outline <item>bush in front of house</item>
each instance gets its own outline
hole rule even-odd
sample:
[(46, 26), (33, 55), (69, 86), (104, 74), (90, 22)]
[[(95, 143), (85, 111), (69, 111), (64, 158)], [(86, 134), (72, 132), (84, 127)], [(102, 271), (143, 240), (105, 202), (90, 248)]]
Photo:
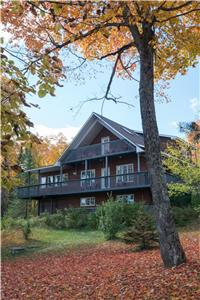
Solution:
[(45, 225), (51, 227), (55, 229), (65, 229), (67, 226), (65, 214), (60, 210), (59, 210), (54, 214), (44, 213), (42, 216), (43, 219), (44, 217), (44, 221)]
[(23, 230), (22, 228), (23, 232), (23, 235), (25, 240), (28, 240), (31, 233), (31, 227), (30, 222), (31, 221), (27, 220), (24, 225)]
[(113, 239), (117, 237), (115, 236), (122, 227), (124, 218), (123, 209), (123, 203), (115, 201), (114, 200), (111, 196), (105, 203), (97, 209), (96, 213), (98, 220), (99, 229), (102, 230), (107, 240)]
[(193, 208), (193, 207), (190, 206), (188, 207), (183, 208), (179, 207), (174, 207), (172, 208), (172, 212), (174, 217), (175, 223), (176, 225), (181, 227), (186, 225), (198, 219), (199, 214), (198, 211)]
[(145, 208), (145, 206), (141, 202), (139, 203), (122, 203), (123, 217), (123, 223), (124, 227), (130, 227), (132, 224), (133, 220), (137, 218), (137, 216), (140, 212), (142, 209), (142, 212)]
[(88, 212), (87, 219), (87, 226), (86, 224), (87, 229), (92, 230), (97, 230), (98, 228), (99, 220), (96, 212), (90, 212), (89, 214)]
[(145, 250), (150, 249), (155, 246), (158, 245), (158, 235), (157, 233), (153, 216), (148, 213), (143, 209), (140, 209), (134, 219), (132, 219), (132, 226), (127, 230), (125, 232), (123, 236), (124, 241), (128, 243), (135, 244), (137, 245), (137, 250)]
[(82, 208), (71, 208), (67, 210), (66, 215), (66, 227), (69, 229), (79, 229), (83, 228), (87, 226), (88, 215), (88, 211)]

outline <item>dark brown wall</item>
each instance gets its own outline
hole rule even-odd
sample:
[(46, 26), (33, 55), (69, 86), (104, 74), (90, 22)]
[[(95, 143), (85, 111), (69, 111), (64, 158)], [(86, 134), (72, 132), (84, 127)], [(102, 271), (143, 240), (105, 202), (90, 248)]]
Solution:
[[(110, 168), (110, 175), (112, 176), (116, 175), (116, 166), (122, 164), (126, 164), (133, 163), (134, 165), (134, 173), (138, 172), (137, 163), (137, 157), (136, 153), (131, 153), (133, 154), (128, 154), (109, 157), (108, 158), (108, 165)], [(69, 180), (73, 180), (77, 179), (78, 180), (80, 179), (81, 171), (85, 169), (85, 163), (84, 161), (73, 164), (69, 165), (71, 166), (64, 167), (63, 172), (63, 173), (67, 172), (69, 175)], [(96, 174), (96, 178), (101, 176), (101, 168), (105, 168), (105, 158), (99, 158), (101, 159), (97, 159), (88, 161), (88, 169), (95, 169)], [(144, 155), (140, 156), (140, 164), (141, 172), (143, 172), (147, 171), (146, 161)], [(42, 176), (46, 176), (59, 174), (59, 172), (51, 172), (42, 174)]]
[[(54, 213), (57, 209), (61, 209), (73, 207), (78, 208), (80, 207), (80, 198), (87, 197), (95, 197), (96, 203), (96, 205), (100, 205), (105, 201), (109, 198), (108, 197), (107, 193), (103, 192), (99, 193), (82, 194), (74, 195), (51, 198), (41, 199), (40, 202), (40, 212), (47, 210), (47, 211), (51, 212), (51, 207), (53, 208)], [(152, 200), (151, 193), (150, 189), (146, 188), (144, 189), (132, 190), (120, 191), (116, 191), (112, 193), (112, 194), (114, 198), (118, 195), (129, 194), (134, 194), (135, 203), (136, 202), (143, 202), (146, 204), (152, 204)]]
[(103, 137), (107, 137), (109, 136), (111, 141), (114, 140), (118, 139), (118, 137), (116, 136), (111, 132), (105, 128), (103, 128), (99, 133), (93, 140), (90, 144), (97, 144), (101, 143), (101, 138)]

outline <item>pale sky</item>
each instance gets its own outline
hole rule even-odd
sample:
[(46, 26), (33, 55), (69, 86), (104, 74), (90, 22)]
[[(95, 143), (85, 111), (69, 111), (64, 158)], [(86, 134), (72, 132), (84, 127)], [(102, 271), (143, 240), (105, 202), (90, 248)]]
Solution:
[[(46, 96), (45, 98), (31, 97), (31, 102), (39, 103), (40, 109), (31, 108), (27, 110), (29, 116), (35, 125), (34, 132), (38, 132), (41, 136), (63, 132), (70, 142), (77, 132), (92, 113), (93, 112), (101, 113), (101, 103), (97, 102), (86, 103), (76, 115), (77, 107), (82, 101), (95, 96), (99, 97), (102, 96), (109, 79), (110, 73), (110, 68), (103, 68), (101, 73), (94, 74), (96, 78), (92, 78), (87, 74), (82, 74), (85, 80), (85, 83), (77, 81), (66, 81), (63, 88), (57, 88), (56, 97)], [(200, 109), (199, 84), (200, 78), (199, 67), (194, 68), (190, 68), (187, 74), (183, 76), (179, 75), (170, 83), (170, 87), (167, 92), (170, 96), (171, 101), (167, 103), (156, 103), (156, 109), (158, 125), (160, 133), (181, 136), (176, 126), (177, 122), (188, 121), (192, 121), (198, 118)], [(115, 95), (121, 95), (121, 100), (133, 104), (134, 108), (130, 108), (125, 105), (105, 102), (103, 111), (103, 115), (132, 129), (142, 130), (139, 106), (138, 89), (138, 83), (134, 81), (124, 80), (116, 77), (113, 82), (112, 91)], [(75, 108), (73, 111), (69, 108)]]
[[(103, 95), (109, 79), (111, 71), (109, 67), (104, 68), (105, 62), (102, 67), (96, 67), (100, 72), (94, 73), (91, 69), (91, 65), (80, 73), (81, 80), (76, 81), (72, 77), (70, 81), (66, 80), (63, 88), (57, 88), (56, 97), (47, 96), (41, 99), (36, 96), (29, 97), (31, 102), (39, 104), (40, 109), (33, 108), (25, 110), (35, 126), (33, 130), (43, 136), (54, 134), (61, 132), (66, 136), (69, 142), (73, 138), (84, 123), (88, 119), (92, 112), (101, 113), (101, 103), (95, 102), (91, 102), (84, 105), (77, 115), (75, 112), (82, 101), (91, 98), (95, 96), (99, 97)], [(180, 135), (177, 126), (177, 122), (188, 121), (192, 121), (200, 118), (200, 69), (198, 65), (196, 68), (190, 68), (185, 76), (177, 75), (175, 79), (170, 82), (170, 87), (167, 92), (170, 96), (171, 101), (167, 103), (156, 103), (156, 109), (158, 126), (160, 133), (172, 135)], [(138, 83), (134, 81), (124, 80), (119, 78), (115, 78), (112, 87), (112, 92), (116, 95), (122, 96), (121, 100), (133, 104), (134, 109), (123, 105), (106, 102), (104, 106), (103, 115), (132, 129), (142, 130), (139, 106), (138, 89)], [(3, 36), (7, 42), (10, 36), (1, 31), (1, 36)], [(73, 111), (69, 108), (74, 107)]]

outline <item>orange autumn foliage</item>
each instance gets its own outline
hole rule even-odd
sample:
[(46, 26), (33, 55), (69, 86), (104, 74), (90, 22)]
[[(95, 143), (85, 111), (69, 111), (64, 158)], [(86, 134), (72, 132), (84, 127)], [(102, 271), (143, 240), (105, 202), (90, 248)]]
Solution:
[(40, 144), (35, 144), (33, 143), (31, 148), (32, 150), (32, 154), (36, 163), (38, 167), (50, 165), (54, 164), (59, 157), (68, 146), (70, 144), (68, 144), (65, 136), (61, 133), (57, 134), (59, 135), (55, 135), (44, 137), (40, 137), (38, 138), (42, 141), (41, 142)]
[[(12, 34), (14, 38), (12, 44), (16, 47), (19, 41), (23, 42), (30, 54), (37, 62), (41, 55), (49, 56), (53, 55), (58, 59), (57, 63), (60, 67), (64, 65), (64, 60), (61, 49), (71, 46), (84, 56), (88, 60), (100, 59), (110, 53), (116, 52), (122, 47), (131, 43), (133, 44), (122, 51), (121, 56), (121, 61), (118, 62), (117, 69), (119, 74), (130, 79), (130, 73), (135, 70), (138, 57), (138, 49), (137, 49), (131, 33), (131, 27), (137, 26), (142, 38), (143, 26), (143, 22), (152, 23), (155, 29), (155, 37), (151, 42), (155, 52), (155, 78), (170, 79), (178, 73), (185, 74), (188, 67), (197, 63), (197, 58), (200, 53), (200, 43), (199, 17), (200, 6), (198, 1), (110, 1), (106, 2), (74, 1), (61, 1), (7, 1), (2, 4), (2, 20), (6, 31)], [(125, 12), (128, 8), (130, 17), (126, 20)], [(58, 71), (54, 80), (60, 76)], [(112, 61), (114, 56), (108, 56)], [(48, 58), (45, 66), (48, 68)]]

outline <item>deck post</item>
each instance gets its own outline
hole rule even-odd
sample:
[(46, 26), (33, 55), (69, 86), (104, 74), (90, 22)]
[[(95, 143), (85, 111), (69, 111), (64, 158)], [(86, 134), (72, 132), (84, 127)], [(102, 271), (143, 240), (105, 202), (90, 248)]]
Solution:
[(137, 152), (137, 172), (140, 173), (141, 172), (140, 161), (140, 152)]
[(108, 185), (108, 156), (105, 156), (105, 168), (106, 172), (105, 176), (106, 174), (105, 181), (105, 187), (109, 186)]
[(62, 187), (63, 173), (63, 166), (61, 162), (60, 167), (60, 184)]
[(88, 162), (86, 158), (85, 163), (85, 173), (87, 171), (88, 167)]
[(85, 180), (82, 182), (84, 187), (86, 188), (87, 185), (90, 185), (90, 179), (88, 184), (87, 180), (88, 179), (87, 176), (88, 162), (88, 161), (89, 160), (85, 159)]

